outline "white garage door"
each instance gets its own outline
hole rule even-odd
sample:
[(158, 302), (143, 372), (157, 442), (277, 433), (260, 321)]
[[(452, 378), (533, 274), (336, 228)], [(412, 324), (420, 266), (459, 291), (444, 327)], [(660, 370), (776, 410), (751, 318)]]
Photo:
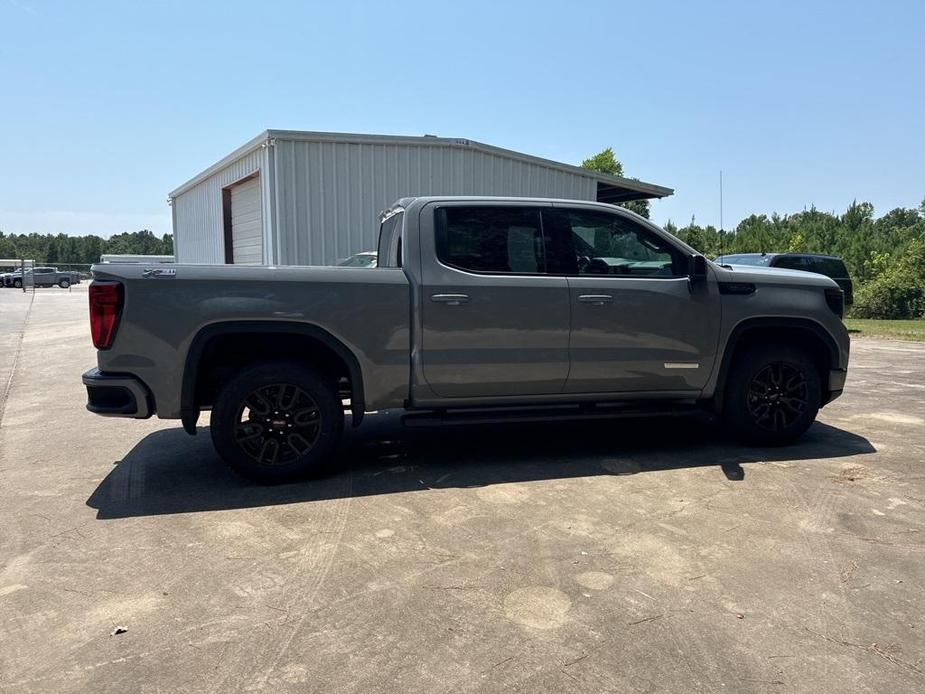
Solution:
[(232, 263), (237, 264), (262, 264), (264, 259), (263, 252), (263, 234), (259, 175), (231, 188)]

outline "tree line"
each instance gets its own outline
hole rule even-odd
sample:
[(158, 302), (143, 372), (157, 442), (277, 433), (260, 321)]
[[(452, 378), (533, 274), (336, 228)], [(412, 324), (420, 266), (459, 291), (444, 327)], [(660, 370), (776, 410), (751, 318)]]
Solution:
[(722, 233), (713, 226), (700, 227), (693, 219), (684, 228), (667, 223), (666, 230), (708, 256), (715, 257), (721, 253), (768, 252), (798, 252), (827, 254), (842, 257), (857, 287), (852, 316), (875, 318), (925, 318), (925, 199), (918, 209), (897, 208), (876, 219), (872, 205), (867, 202), (854, 202), (841, 214), (824, 212), (814, 208), (789, 215), (752, 215), (743, 220), (730, 232)]
[(158, 237), (148, 229), (134, 232), (127, 232), (104, 238), (95, 235), (79, 236), (71, 236), (63, 234), (5, 234), (0, 231), (0, 258), (15, 258), (34, 259), (38, 264), (57, 265), (73, 265), (98, 263), (102, 254), (115, 254), (172, 255), (174, 251), (173, 236), (168, 234)]
[[(917, 208), (896, 208), (877, 218), (872, 203), (854, 201), (842, 214), (821, 211), (814, 207), (793, 214), (751, 215), (739, 222), (734, 229), (722, 232), (711, 225), (699, 226), (693, 217), (687, 225), (679, 226), (668, 220), (666, 230), (710, 258), (723, 254), (754, 252), (795, 252), (828, 254), (843, 258), (857, 287), (852, 316), (875, 318), (925, 318), (925, 198)], [(622, 176), (623, 169), (610, 147), (583, 162), (582, 167)], [(648, 204), (626, 203), (626, 207), (648, 218)]]
[[(763, 252), (805, 252), (835, 255), (843, 258), (857, 287), (852, 314), (861, 317), (888, 318), (925, 318), (925, 203), (924, 199), (918, 208), (896, 208), (877, 218), (870, 202), (854, 202), (841, 214), (811, 208), (794, 214), (751, 215), (739, 222), (734, 229), (722, 232), (711, 225), (699, 226), (693, 217), (687, 225), (679, 226), (669, 220), (665, 229), (710, 258), (726, 253)], [(96, 235), (70, 236), (63, 234), (0, 234), (0, 258), (30, 258), (42, 265), (95, 264), (103, 254), (171, 255), (174, 251), (173, 236), (169, 234), (158, 237), (148, 229), (114, 235), (107, 239)], [(583, 167), (609, 174), (623, 176), (623, 168), (610, 147), (582, 162)], [(643, 200), (624, 203), (625, 207), (645, 217), (649, 217), (649, 202)]]

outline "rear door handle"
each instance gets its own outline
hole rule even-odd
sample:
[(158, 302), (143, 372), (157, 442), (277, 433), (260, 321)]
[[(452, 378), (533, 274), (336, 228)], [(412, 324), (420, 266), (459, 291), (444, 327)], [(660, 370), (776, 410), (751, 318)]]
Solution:
[(469, 296), (465, 294), (435, 294), (431, 296), (431, 301), (438, 303), (443, 303), (450, 306), (456, 306), (467, 303), (469, 300)]
[(601, 305), (613, 303), (613, 299), (612, 295), (600, 294), (590, 294), (586, 295), (579, 295), (578, 302), (595, 305)]

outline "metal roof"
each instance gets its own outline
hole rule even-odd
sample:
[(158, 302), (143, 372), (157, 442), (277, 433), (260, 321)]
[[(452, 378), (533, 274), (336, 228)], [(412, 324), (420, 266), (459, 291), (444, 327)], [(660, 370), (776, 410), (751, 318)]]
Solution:
[(267, 146), (277, 139), (295, 141), (330, 142), (365, 144), (404, 144), (418, 146), (433, 146), (470, 149), (496, 156), (540, 165), (597, 181), (598, 185), (598, 200), (604, 202), (620, 202), (637, 199), (661, 198), (673, 194), (673, 189), (633, 179), (605, 174), (584, 168), (513, 151), (462, 138), (445, 138), (428, 135), (422, 136), (403, 136), (301, 131), (268, 129), (168, 194), (171, 199), (176, 198), (213, 174), (257, 149)]

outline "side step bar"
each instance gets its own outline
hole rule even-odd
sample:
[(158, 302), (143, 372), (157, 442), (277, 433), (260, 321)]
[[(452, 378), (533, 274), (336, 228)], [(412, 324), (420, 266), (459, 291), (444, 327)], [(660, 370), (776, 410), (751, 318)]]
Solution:
[(403, 426), (411, 428), (422, 428), (464, 425), (524, 423), (556, 421), (577, 421), (658, 416), (668, 417), (687, 416), (704, 413), (704, 409), (700, 407), (693, 401), (685, 401), (642, 406), (638, 403), (617, 405), (589, 405), (553, 406), (526, 408), (503, 408), (448, 410), (427, 411), (402, 415)]

